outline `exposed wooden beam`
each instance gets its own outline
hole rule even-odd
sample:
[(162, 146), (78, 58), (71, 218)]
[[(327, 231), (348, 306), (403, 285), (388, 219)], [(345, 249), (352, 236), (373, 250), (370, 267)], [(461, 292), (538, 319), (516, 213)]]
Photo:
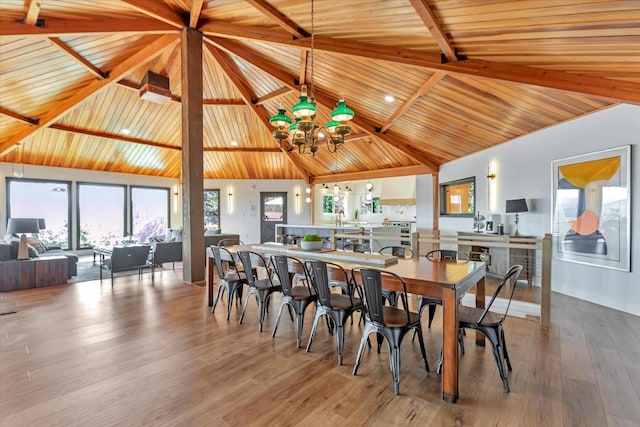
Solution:
[(0, 114), (7, 116), (29, 125), (34, 126), (39, 124), (39, 119), (26, 116), (17, 113), (2, 107), (0, 107)]
[(0, 19), (0, 36), (26, 36), (35, 35), (49, 37), (56, 37), (66, 35), (87, 35), (105, 33), (159, 34), (176, 33), (175, 27), (156, 20), (147, 18), (133, 19), (113, 19), (95, 18), (90, 20), (46, 18), (44, 27), (26, 25), (18, 21), (6, 19)]
[(438, 45), (449, 61), (456, 61), (457, 57), (454, 49), (446, 34), (442, 29), (436, 17), (431, 10), (426, 0), (410, 0), (412, 5), (429, 30), (432, 36), (437, 41)]
[(263, 14), (267, 16), (286, 31), (295, 37), (300, 38), (308, 37), (311, 35), (300, 27), (274, 7), (265, 1), (263, 0), (244, 0), (257, 9)]
[(161, 53), (167, 48), (173, 46), (178, 40), (178, 34), (163, 35), (147, 45), (139, 51), (125, 59), (124, 61), (114, 67), (111, 71), (108, 78), (101, 80), (96, 80), (75, 92), (72, 96), (57, 104), (41, 117), (39, 125), (30, 127), (20, 132), (13, 136), (6, 142), (0, 145), (0, 156), (11, 146), (21, 142), (41, 128), (47, 127), (56, 121), (63, 115), (78, 104), (108, 85), (117, 81), (129, 74), (138, 67), (143, 64), (154, 58)]
[(372, 135), (366, 132), (361, 132), (357, 134), (350, 134), (348, 135), (344, 138), (345, 142), (358, 140), (371, 137)]
[(37, 24), (39, 14), (41, 7), (42, 0), (30, 0), (28, 8), (24, 22), (26, 24), (32, 26)]
[(385, 133), (397, 119), (407, 112), (417, 101), (446, 75), (444, 72), (436, 71), (429, 79), (425, 81), (421, 87), (406, 100), (394, 113), (380, 129), (380, 133)]
[[(241, 79), (242, 74), (235, 63), (226, 53), (215, 47), (209, 42), (204, 45), (220, 66), (225, 74), (234, 84), (241, 94), (244, 100), (250, 107), (265, 127), (270, 131), (272, 127), (269, 121), (270, 116), (263, 105), (255, 105), (252, 101), (254, 95), (250, 90), (248, 84)], [(309, 180), (309, 173), (303, 166), (301, 161), (290, 152), (280, 148), (283, 153), (287, 156), (294, 166), (301, 174), (305, 180)]]
[(204, 147), (203, 152), (213, 152), (236, 153), (281, 153), (282, 151), (279, 147), (268, 148), (259, 148), (261, 147), (253, 148), (234, 148), (212, 147)]
[(179, 29), (185, 26), (185, 19), (173, 10), (167, 7), (165, 3), (154, 0), (120, 0), (140, 12)]
[(88, 129), (58, 124), (53, 124), (48, 127), (52, 129), (78, 134), (127, 142), (160, 148), (180, 151), (181, 147), (165, 143), (161, 143), (149, 140), (139, 138), (131, 137), (124, 135)]
[[(295, 76), (282, 69), (278, 64), (264, 59), (260, 57), (245, 47), (237, 43), (227, 39), (215, 38), (208, 38), (214, 43), (234, 55), (250, 63), (280, 81), (291, 89), (295, 89)], [(438, 169), (437, 163), (431, 158), (421, 152), (417, 152), (410, 142), (403, 139), (398, 136), (392, 138), (384, 134), (377, 133), (377, 126), (372, 121), (365, 118), (362, 113), (358, 113), (352, 121), (356, 125), (364, 129), (370, 134), (375, 136), (386, 142), (418, 162), (430, 168), (434, 171)], [(315, 89), (316, 101), (320, 104), (326, 106), (333, 105), (338, 94), (330, 94), (317, 86)]]
[[(58, 124), (52, 124), (48, 128), (62, 131), (84, 135), (132, 143), (160, 148), (177, 151), (181, 151), (182, 147), (169, 144), (156, 142), (154, 141), (101, 131), (82, 128)], [(238, 148), (216, 147), (203, 147), (204, 152), (244, 153), (281, 153), (280, 149), (276, 147), (272, 148), (246, 148), (242, 147)]]
[(243, 100), (239, 99), (204, 99), (203, 101), (203, 105), (218, 106), (246, 106), (245, 102)]
[(262, 97), (260, 97), (255, 101), (255, 105), (261, 105), (268, 101), (272, 100), (285, 95), (291, 92), (291, 88), (285, 87), (283, 87), (265, 95)]
[(194, 28), (196, 28), (201, 12), (204, 0), (192, 0), (192, 6), (191, 4), (189, 23), (189, 27)]
[(52, 37), (47, 39), (55, 46), (64, 53), (73, 59), (85, 68), (85, 69), (98, 78), (101, 79), (108, 77), (108, 74), (104, 72), (99, 69), (61, 40), (56, 37)]
[(316, 184), (353, 181), (380, 178), (385, 178), (403, 176), (427, 174), (431, 174), (433, 171), (429, 168), (425, 166), (406, 166), (402, 167), (368, 171), (356, 172), (352, 172), (315, 176), (311, 178), (311, 184)]
[[(399, 63), (464, 75), (549, 88), (593, 96), (612, 101), (636, 104), (640, 104), (640, 83), (570, 73), (562, 71), (538, 68), (520, 65), (472, 59), (442, 63), (440, 54), (396, 47), (392, 47), (332, 38), (316, 35), (314, 50)], [(199, 28), (207, 35), (272, 43), (306, 49), (310, 49), (310, 41), (306, 39), (293, 39), (284, 32), (278, 32), (270, 28), (250, 27), (216, 22), (204, 24)]]

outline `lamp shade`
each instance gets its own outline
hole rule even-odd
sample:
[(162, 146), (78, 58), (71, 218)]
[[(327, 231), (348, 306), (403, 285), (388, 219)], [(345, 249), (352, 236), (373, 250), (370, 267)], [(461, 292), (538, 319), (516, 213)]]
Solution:
[(40, 230), (42, 230), (46, 229), (46, 225), (45, 220), (44, 218), (38, 218), (38, 226)]
[(507, 200), (506, 203), (506, 213), (510, 213), (527, 212), (528, 208), (526, 203), (526, 199), (515, 199), (513, 200)]
[(39, 222), (37, 218), (9, 218), (7, 226), (7, 234), (39, 233)]

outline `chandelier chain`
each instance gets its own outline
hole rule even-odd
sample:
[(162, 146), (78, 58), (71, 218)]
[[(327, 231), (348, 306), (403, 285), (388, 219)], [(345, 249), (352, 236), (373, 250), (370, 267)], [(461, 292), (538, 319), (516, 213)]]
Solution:
[(315, 36), (315, 19), (314, 0), (311, 0), (311, 98), (315, 100), (315, 96), (314, 71), (314, 58)]

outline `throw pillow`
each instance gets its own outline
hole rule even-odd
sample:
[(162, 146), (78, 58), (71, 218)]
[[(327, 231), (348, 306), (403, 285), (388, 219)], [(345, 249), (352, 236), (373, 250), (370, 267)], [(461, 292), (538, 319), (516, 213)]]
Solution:
[(43, 253), (47, 250), (46, 249), (41, 243), (39, 240), (33, 237), (27, 237), (27, 242), (38, 254)]
[(27, 246), (29, 258), (38, 258), (39, 256), (37, 251), (33, 246), (28, 243)]

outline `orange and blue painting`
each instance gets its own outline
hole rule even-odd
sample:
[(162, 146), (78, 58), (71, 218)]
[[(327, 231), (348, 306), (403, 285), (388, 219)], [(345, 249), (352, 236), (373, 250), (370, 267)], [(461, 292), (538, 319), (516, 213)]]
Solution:
[(620, 154), (613, 150), (561, 160), (554, 162), (554, 234), (556, 238), (555, 253), (561, 259), (613, 268), (625, 269), (628, 265), (629, 251), (629, 188), (628, 147), (622, 147)]

